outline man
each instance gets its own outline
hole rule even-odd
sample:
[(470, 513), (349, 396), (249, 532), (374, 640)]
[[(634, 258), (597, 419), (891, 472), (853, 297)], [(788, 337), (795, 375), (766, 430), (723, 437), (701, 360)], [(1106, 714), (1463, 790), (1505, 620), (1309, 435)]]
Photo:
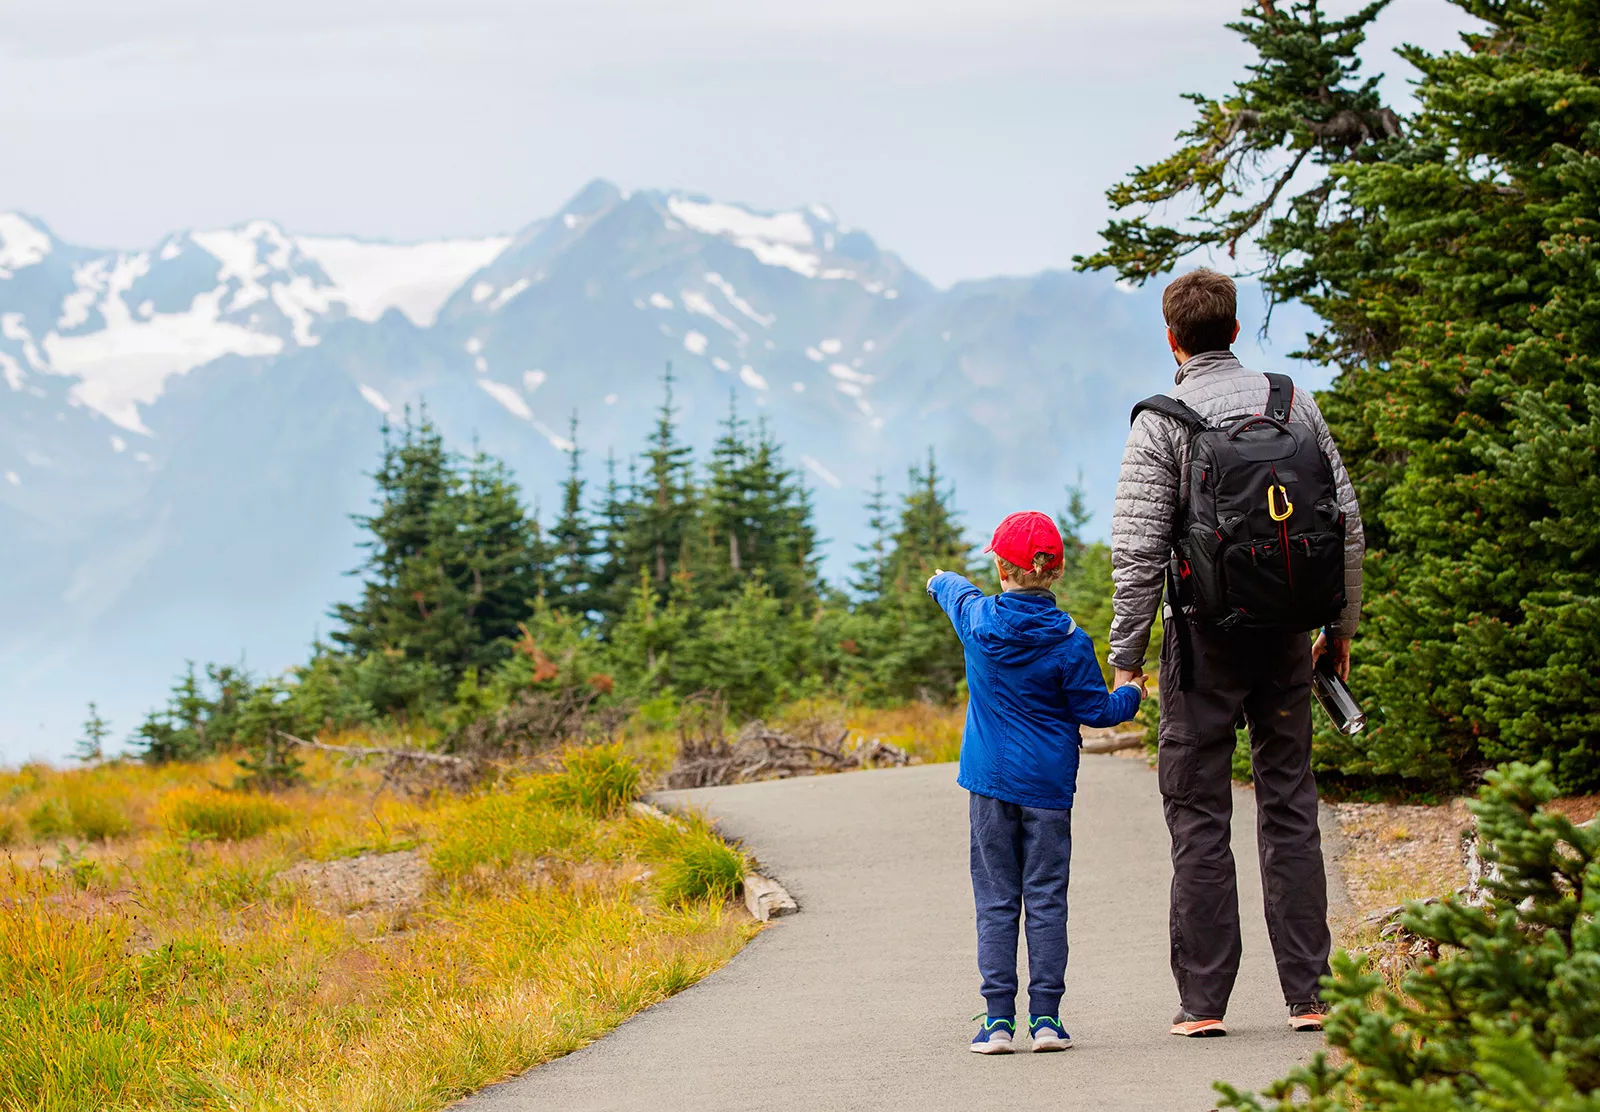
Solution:
[[(1343, 607), (1339, 608), (1338, 540), (1322, 557), (1332, 563), (1330, 622), (1314, 643), (1305, 631), (1253, 627), (1249, 619), (1210, 624), (1196, 616), (1200, 608), (1169, 597), (1160, 671), (1159, 782), (1172, 843), (1171, 958), (1181, 1006), (1170, 1031), (1187, 1037), (1226, 1035), (1223, 1021), (1241, 957), (1236, 874), (1230, 846), (1232, 752), (1241, 715), (1249, 727), (1268, 929), (1293, 1030), (1321, 1030), (1324, 1013), (1318, 980), (1327, 973), (1330, 938), (1315, 781), (1311, 771), (1311, 671), (1324, 655), (1345, 679), (1360, 607), (1363, 537), (1355, 493), (1312, 395), (1246, 370), (1229, 350), (1238, 333), (1235, 284), (1223, 274), (1202, 269), (1175, 279), (1163, 293), (1163, 312), (1178, 369), (1170, 399), (1153, 399), (1137, 412), (1122, 462), (1113, 521), (1114, 605), (1110, 659), (1118, 685), (1142, 675), (1146, 650), (1180, 527), (1191, 507), (1189, 458), (1196, 429), (1275, 411), (1253, 423), (1257, 436), (1296, 429), (1331, 490), (1324, 509), (1343, 527)], [(1294, 512), (1284, 487), (1274, 486), (1261, 510), (1275, 522)], [(1171, 583), (1183, 582), (1193, 569), (1179, 553)], [(1193, 482), (1215, 484), (1218, 478), (1197, 466)], [(1286, 563), (1292, 539), (1285, 525), (1281, 550)]]

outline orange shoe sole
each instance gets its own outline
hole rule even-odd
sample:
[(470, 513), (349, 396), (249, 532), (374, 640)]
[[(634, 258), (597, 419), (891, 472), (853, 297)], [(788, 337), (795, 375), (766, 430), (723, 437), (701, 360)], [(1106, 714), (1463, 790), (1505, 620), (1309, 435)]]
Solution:
[(1170, 1034), (1186, 1037), (1219, 1037), (1227, 1035), (1227, 1029), (1223, 1021), (1219, 1019), (1204, 1019), (1199, 1020), (1172, 1024)]
[(1325, 1014), (1312, 1014), (1290, 1017), (1288, 1023), (1291, 1030), (1299, 1032), (1320, 1032), (1324, 1030)]

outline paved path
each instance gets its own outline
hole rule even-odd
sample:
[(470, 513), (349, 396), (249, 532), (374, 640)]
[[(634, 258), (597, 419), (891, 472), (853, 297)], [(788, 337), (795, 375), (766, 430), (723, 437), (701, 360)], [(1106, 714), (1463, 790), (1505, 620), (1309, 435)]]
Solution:
[(581, 1051), (479, 1094), (463, 1106), (471, 1112), (640, 1109), (656, 1112), (786, 1109), (988, 1109), (1002, 1106), (1116, 1112), (1203, 1112), (1214, 1107), (1211, 1079), (1261, 1085), (1312, 1054), (1321, 1039), (1288, 1031), (1263, 924), (1250, 792), (1236, 791), (1234, 847), (1240, 867), (1246, 953), (1225, 1039), (1181, 1040), (1165, 1033), (1175, 1002), (1167, 949), (1168, 844), (1153, 773), (1137, 760), (1090, 756), (1084, 760), (1075, 831), (1065, 1023), (1078, 1044), (1067, 1053), (986, 1058), (967, 1052), (971, 1015), (982, 1008), (974, 965), (975, 930), (967, 863), (966, 795), (954, 784), (954, 764), (743, 785), (667, 795), (668, 803), (702, 807), (788, 887), (803, 910), (768, 929), (722, 970)]

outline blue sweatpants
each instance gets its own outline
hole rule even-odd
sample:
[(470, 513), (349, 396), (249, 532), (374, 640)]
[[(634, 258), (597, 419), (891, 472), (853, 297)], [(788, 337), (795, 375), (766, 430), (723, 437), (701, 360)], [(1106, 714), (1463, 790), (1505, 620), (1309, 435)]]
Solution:
[(1066, 929), (1071, 848), (1071, 811), (1035, 808), (970, 793), (971, 868), (977, 920), (978, 962), (989, 1017), (1013, 1017), (1016, 1013), (1019, 920), (1025, 907), (1029, 963), (1030, 1015), (1059, 1015), (1068, 950)]

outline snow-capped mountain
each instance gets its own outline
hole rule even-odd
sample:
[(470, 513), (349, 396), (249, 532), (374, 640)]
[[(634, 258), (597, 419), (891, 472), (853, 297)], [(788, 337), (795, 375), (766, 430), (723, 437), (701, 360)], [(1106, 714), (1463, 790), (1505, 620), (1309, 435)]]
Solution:
[(178, 232), (141, 251), (97, 251), (62, 242), (37, 218), (0, 213), (0, 606), (0, 762), (65, 750), (90, 698), (125, 732), (186, 658), (237, 660), (274, 670), (301, 656), (330, 603), (355, 587), (340, 575), (359, 560), (348, 515), (365, 507), (383, 419), (424, 403), (451, 440), (509, 460), (532, 498), (552, 504), (575, 412), (593, 480), (608, 449), (632, 457), (661, 400), (660, 371), (671, 360), (685, 438), (703, 449), (733, 398), (743, 416), (764, 418), (812, 480), (834, 568), (847, 564), (862, 528), (861, 500), (879, 469), (894, 483), (934, 446), (975, 531), (1018, 506), (1057, 507), (1080, 468), (1098, 509), (1106, 509), (1130, 404), (1171, 380), (1154, 292), (1124, 292), (1103, 278), (1059, 273), (971, 282), (940, 291), (822, 205), (773, 213), (676, 192), (626, 191), (597, 180), (556, 213), (511, 235), (401, 245), (295, 233), (263, 218), (226, 230)]

